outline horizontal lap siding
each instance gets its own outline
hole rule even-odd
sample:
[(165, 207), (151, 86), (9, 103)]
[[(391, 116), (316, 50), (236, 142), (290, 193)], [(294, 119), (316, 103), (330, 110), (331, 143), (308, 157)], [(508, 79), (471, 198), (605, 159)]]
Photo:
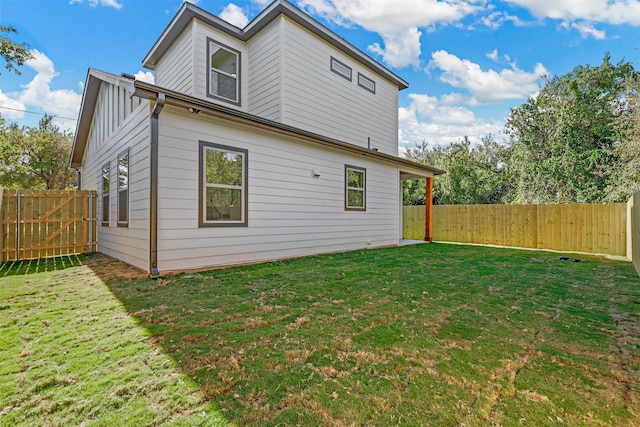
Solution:
[(177, 39), (155, 67), (155, 85), (189, 95), (194, 95), (194, 86), (193, 88), (194, 74), (193, 70), (194, 62), (194, 54), (192, 34), (192, 27), (190, 24)]
[[(144, 269), (148, 269), (149, 204), (149, 104), (146, 100), (139, 104), (139, 98), (133, 98), (135, 106), (132, 112), (130, 107), (125, 107), (125, 113), (118, 113), (118, 109), (123, 107), (117, 103), (109, 103), (110, 95), (113, 86), (103, 83), (90, 136), (90, 140), (82, 170), (82, 189), (98, 190), (98, 251)], [(117, 227), (117, 158), (126, 148), (130, 148), (129, 227)], [(102, 196), (101, 169), (108, 161), (110, 166), (110, 226), (102, 226)], [(112, 128), (107, 123), (111, 117), (123, 117), (121, 123), (113, 127), (107, 138), (99, 137), (105, 128)]]
[(282, 74), (281, 65), (280, 20), (276, 20), (264, 29), (247, 44), (248, 62), (248, 107), (250, 113), (272, 120), (281, 121), (280, 95)]
[[(243, 111), (247, 112), (247, 95), (249, 62), (245, 43), (242, 42), (235, 38), (221, 32), (199, 21), (194, 21), (194, 39), (193, 43), (195, 55), (195, 73), (194, 92), (193, 96), (202, 99), (206, 101), (223, 105)], [(241, 55), (240, 68), (240, 95), (241, 105), (230, 103), (214, 98), (207, 96), (207, 76), (208, 72), (207, 43), (207, 38), (231, 48), (239, 51)]]
[[(371, 147), (391, 155), (398, 155), (398, 122), (397, 87), (385, 79), (288, 19), (283, 18), (284, 32), (284, 41), (283, 122), (294, 126), (361, 146), (367, 147), (367, 138), (371, 136)], [(352, 82), (330, 71), (330, 60), (332, 56), (352, 68)], [(376, 94), (372, 93), (357, 85), (358, 71), (376, 82)]]
[[(360, 156), (350, 157), (337, 151), (326, 150), (291, 139), (209, 118), (202, 120), (195, 116), (166, 109), (160, 119), (159, 238), (159, 267), (161, 271), (260, 261), (321, 253), (397, 244), (398, 234), (398, 168), (375, 163)], [(198, 140), (247, 149), (249, 158), (248, 186), (248, 227), (198, 228)], [(367, 168), (367, 212), (356, 212), (344, 210), (344, 164)], [(320, 177), (313, 178), (312, 168), (320, 173)]]

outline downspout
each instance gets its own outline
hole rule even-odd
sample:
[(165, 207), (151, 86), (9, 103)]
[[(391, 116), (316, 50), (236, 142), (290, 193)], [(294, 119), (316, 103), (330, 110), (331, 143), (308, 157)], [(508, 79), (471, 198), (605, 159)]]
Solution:
[(165, 93), (158, 93), (157, 98), (152, 110), (151, 117), (151, 132), (150, 155), (150, 211), (149, 215), (150, 227), (150, 273), (152, 278), (159, 276), (157, 253), (158, 237), (158, 209), (157, 205), (158, 199), (158, 164), (159, 128), (158, 124), (159, 116), (165, 104)]

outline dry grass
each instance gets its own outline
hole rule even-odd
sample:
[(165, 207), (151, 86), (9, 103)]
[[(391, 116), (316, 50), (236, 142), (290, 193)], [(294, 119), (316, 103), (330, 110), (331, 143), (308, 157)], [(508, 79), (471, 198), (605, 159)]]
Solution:
[[(120, 313), (129, 326), (102, 342), (103, 331), (83, 331), (82, 338), (103, 353), (121, 347), (117, 336), (133, 337), (138, 349), (120, 357), (121, 372), (138, 371), (132, 364), (142, 354), (150, 354), (172, 367), (170, 378), (189, 378), (176, 396), (193, 396), (183, 413), (192, 418), (202, 406), (207, 416), (216, 420), (216, 409), (230, 422), (240, 425), (555, 425), (637, 425), (640, 413), (640, 280), (629, 263), (587, 257), (580, 264), (557, 261), (558, 254), (470, 246), (431, 244), (308, 258), (200, 273), (192, 277), (179, 275), (154, 281), (129, 275), (126, 279), (110, 276), (106, 286), (97, 279), (101, 299), (126, 310), (135, 321)], [(131, 413), (138, 424), (163, 424), (177, 401), (161, 410), (164, 399), (150, 392), (138, 403), (140, 412)], [(21, 406), (14, 401), (39, 394), (34, 378), (24, 372), (3, 372), (8, 381), (17, 381), (30, 392), (20, 393), (10, 388), (1, 408)], [(108, 387), (93, 389), (97, 400), (122, 395), (122, 408), (141, 391), (117, 376)], [(67, 390), (88, 374), (68, 369), (46, 375), (47, 390)], [(33, 354), (34, 363), (45, 364), (37, 350), (16, 343), (17, 350), (11, 356), (18, 367), (22, 352)], [(72, 314), (74, 318), (89, 319), (115, 316), (113, 311), (97, 310)], [(76, 416), (64, 420), (86, 420), (87, 409), (76, 400), (68, 404)], [(119, 371), (112, 359), (101, 359), (100, 372)], [(40, 330), (55, 327), (55, 319), (35, 317)], [(47, 407), (27, 413), (35, 424), (41, 424)], [(84, 263), (107, 264), (102, 257), (94, 257)], [(46, 310), (52, 299), (38, 301), (40, 310)], [(80, 277), (92, 272), (71, 267)], [(9, 297), (2, 305), (18, 310)], [(50, 407), (60, 404), (52, 397)]]

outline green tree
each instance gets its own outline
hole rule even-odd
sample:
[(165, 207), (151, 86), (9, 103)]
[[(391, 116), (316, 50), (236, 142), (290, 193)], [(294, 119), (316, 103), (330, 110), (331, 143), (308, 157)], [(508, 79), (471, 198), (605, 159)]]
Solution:
[(8, 124), (0, 118), (0, 186), (7, 188), (36, 189), (63, 189), (72, 187), (76, 179), (76, 174), (74, 170), (69, 168), (68, 162), (70, 157), (72, 136), (69, 132), (60, 131), (59, 127), (53, 123), (54, 116), (46, 115), (40, 120), (38, 128), (24, 127), (20, 128), (15, 124)]
[[(492, 135), (482, 138), (480, 143), (473, 145), (467, 137), (448, 146), (429, 148), (425, 141), (415, 148), (407, 151), (406, 157), (411, 160), (445, 170), (445, 174), (434, 178), (433, 185), (433, 200), (435, 204), (484, 204), (501, 203), (510, 189), (509, 180), (506, 173), (505, 164), (509, 156), (509, 148), (495, 141)], [(418, 181), (406, 181), (403, 187), (404, 205), (424, 204), (425, 194), (424, 180)]]
[(0, 26), (0, 55), (6, 60), (5, 68), (19, 75), (21, 74), (17, 67), (22, 66), (25, 62), (34, 57), (29, 50), (29, 45), (25, 43), (19, 43), (12, 40), (8, 35), (19, 33), (14, 27), (8, 26)]
[(619, 119), (615, 123), (617, 130), (620, 132), (621, 138), (614, 146), (612, 150), (612, 155), (618, 159), (617, 165), (611, 172), (611, 178), (606, 191), (605, 201), (612, 202), (626, 201), (633, 193), (640, 191), (640, 96), (637, 94), (632, 94), (626, 98), (626, 108), (628, 108), (628, 115), (624, 115)]
[(607, 200), (607, 193), (612, 191), (620, 158), (615, 146), (624, 142), (622, 128), (637, 128), (638, 123), (630, 123), (632, 116), (628, 101), (630, 96), (637, 92), (639, 76), (630, 63), (622, 61), (612, 66), (608, 53), (599, 67), (579, 66), (566, 75), (547, 79), (545, 85), (538, 95), (512, 111), (506, 125), (506, 131), (511, 137), (511, 156), (508, 163), (508, 174), (513, 176), (515, 188), (510, 202), (519, 203), (587, 203)]

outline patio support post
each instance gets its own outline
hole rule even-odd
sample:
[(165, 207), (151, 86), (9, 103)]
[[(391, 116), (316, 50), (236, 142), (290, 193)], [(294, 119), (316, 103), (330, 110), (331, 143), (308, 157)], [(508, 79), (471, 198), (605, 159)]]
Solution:
[(430, 242), (432, 241), (432, 211), (433, 213), (432, 204), (432, 177), (427, 177), (426, 180), (425, 205), (425, 241)]

